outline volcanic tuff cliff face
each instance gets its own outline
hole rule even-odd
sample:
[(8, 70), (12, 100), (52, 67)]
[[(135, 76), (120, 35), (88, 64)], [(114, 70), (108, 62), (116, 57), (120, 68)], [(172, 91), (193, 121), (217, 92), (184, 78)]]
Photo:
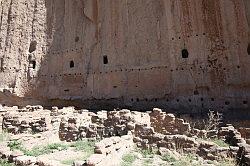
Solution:
[(2, 104), (26, 104), (30, 101), (39, 101), (43, 104), (48, 104), (49, 98), (58, 103), (62, 100), (74, 100), (103, 101), (124, 106), (146, 107), (158, 105), (162, 107), (179, 109), (188, 108), (247, 109), (250, 101), (250, 77), (248, 73), (250, 66), (250, 0), (2, 0), (0, 8), (0, 56), (1, 60), (0, 85), (1, 91), (0, 98)]

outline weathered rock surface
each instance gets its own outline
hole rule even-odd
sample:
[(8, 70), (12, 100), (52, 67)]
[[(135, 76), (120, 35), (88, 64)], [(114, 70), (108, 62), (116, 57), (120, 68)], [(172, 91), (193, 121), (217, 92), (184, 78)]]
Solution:
[[(36, 103), (46, 105), (69, 105), (69, 103), (80, 106), (86, 106), (97, 107), (113, 105), (126, 106), (132, 106), (138, 108), (149, 108), (156, 106), (176, 109), (181, 111), (187, 108), (216, 108), (231, 111), (233, 107), (242, 110), (248, 108), (250, 90), (249, 86), (250, 80), (248, 74), (250, 63), (249, 59), (250, 49), (250, 6), (248, 0), (233, 0), (229, 1), (215, 0), (194, 2), (189, 0), (176, 1), (168, 0), (125, 1), (117, 0), (102, 1), (98, 0), (75, 0), (64, 2), (57, 0), (53, 1), (41, 0), (3, 0), (0, 7), (1, 24), (0, 43), (0, 98), (3, 105), (27, 105), (27, 103)], [(86, 101), (78, 103), (78, 99)]]

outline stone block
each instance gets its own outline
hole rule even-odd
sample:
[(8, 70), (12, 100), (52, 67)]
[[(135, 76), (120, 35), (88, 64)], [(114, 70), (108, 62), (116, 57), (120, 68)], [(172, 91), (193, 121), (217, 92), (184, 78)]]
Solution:
[(18, 165), (23, 166), (27, 166), (34, 165), (37, 161), (36, 157), (30, 156), (19, 156), (15, 158), (15, 164)]
[(99, 154), (94, 154), (92, 155), (88, 158), (86, 164), (87, 162), (87, 166), (97, 166), (106, 156), (107, 155)]

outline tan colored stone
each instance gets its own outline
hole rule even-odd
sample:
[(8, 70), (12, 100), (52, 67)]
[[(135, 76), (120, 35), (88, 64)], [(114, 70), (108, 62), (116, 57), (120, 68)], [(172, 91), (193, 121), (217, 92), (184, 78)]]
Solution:
[(15, 158), (15, 163), (16, 165), (27, 166), (34, 165), (35, 164), (37, 160), (36, 161), (36, 157), (30, 156), (19, 156)]
[(106, 155), (100, 154), (94, 154), (90, 156), (87, 160), (87, 166), (96, 166), (104, 159)]

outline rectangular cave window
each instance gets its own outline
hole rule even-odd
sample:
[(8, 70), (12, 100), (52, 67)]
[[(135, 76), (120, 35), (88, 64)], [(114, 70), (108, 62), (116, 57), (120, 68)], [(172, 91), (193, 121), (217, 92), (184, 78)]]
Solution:
[(0, 67), (1, 71), (3, 71), (4, 63), (4, 59), (2, 57), (0, 60)]
[(37, 42), (35, 41), (31, 41), (29, 49), (29, 53), (31, 53), (35, 51), (37, 46)]
[(32, 67), (34, 70), (36, 67), (36, 61), (31, 61)]
[(182, 58), (185, 58), (183, 59), (188, 58), (189, 54), (189, 53), (187, 49), (183, 49), (182, 52)]
[(70, 68), (74, 68), (75, 64), (74, 66), (74, 61), (70, 61)]
[(249, 56), (250, 54), (250, 44), (249, 42), (247, 49), (247, 52)]
[(104, 55), (103, 58), (103, 64), (108, 64), (108, 59), (107, 55)]

